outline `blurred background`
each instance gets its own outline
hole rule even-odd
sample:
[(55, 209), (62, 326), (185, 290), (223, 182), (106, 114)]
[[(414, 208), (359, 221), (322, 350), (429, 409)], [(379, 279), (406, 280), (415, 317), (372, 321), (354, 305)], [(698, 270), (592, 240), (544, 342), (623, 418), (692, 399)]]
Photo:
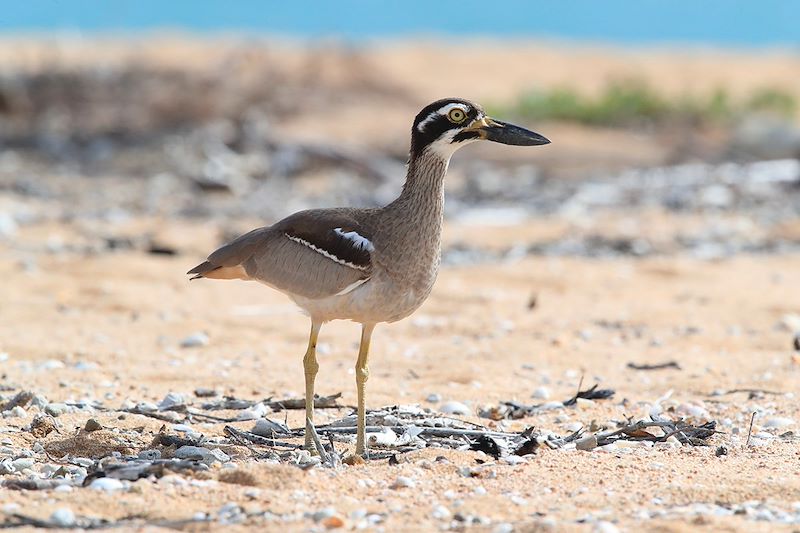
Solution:
[(0, 238), (24, 268), (35, 268), (37, 254), (96, 254), (127, 250), (187, 256), (187, 267), (223, 240), (306, 207), (342, 205), (372, 206), (390, 202), (402, 184), (412, 118), (421, 107), (440, 97), (457, 96), (481, 102), (490, 114), (543, 132), (554, 144), (538, 149), (474, 145), (455, 155), (448, 178), (446, 264), (506, 260), (528, 255), (635, 256), (682, 254), (714, 259), (740, 253), (779, 253), (800, 250), (800, 35), (796, 30), (800, 4), (787, 0), (768, 0), (757, 3), (622, 1), (533, 4), (523, 1), (487, 2), (281, 2), (41, 0), (6, 4), (0, 17)]

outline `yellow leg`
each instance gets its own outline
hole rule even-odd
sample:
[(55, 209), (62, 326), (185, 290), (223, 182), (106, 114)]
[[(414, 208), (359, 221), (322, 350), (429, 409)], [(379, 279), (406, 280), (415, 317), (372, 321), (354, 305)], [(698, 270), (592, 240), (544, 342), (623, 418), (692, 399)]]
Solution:
[[(313, 421), (314, 405), (314, 390), (315, 380), (319, 367), (316, 357), (316, 347), (318, 335), (321, 327), (321, 323), (312, 321), (310, 336), (307, 350), (303, 360), (305, 376), (305, 408), (307, 420)], [(305, 448), (314, 452), (316, 449), (312, 441), (311, 430), (307, 421), (305, 436)]]
[(365, 408), (365, 386), (369, 376), (368, 361), (369, 350), (371, 337), (375, 324), (363, 324), (358, 358), (355, 369), (358, 399), (357, 412), (357, 432), (356, 455), (363, 455), (366, 453), (365, 430), (366, 425)]

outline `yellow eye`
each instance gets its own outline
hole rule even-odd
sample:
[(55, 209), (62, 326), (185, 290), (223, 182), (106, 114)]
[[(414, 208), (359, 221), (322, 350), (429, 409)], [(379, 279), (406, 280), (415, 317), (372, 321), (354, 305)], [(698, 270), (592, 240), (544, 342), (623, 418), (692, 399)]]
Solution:
[(458, 108), (453, 108), (448, 114), (448, 119), (452, 122), (457, 124), (463, 122), (466, 118), (466, 113), (462, 109)]

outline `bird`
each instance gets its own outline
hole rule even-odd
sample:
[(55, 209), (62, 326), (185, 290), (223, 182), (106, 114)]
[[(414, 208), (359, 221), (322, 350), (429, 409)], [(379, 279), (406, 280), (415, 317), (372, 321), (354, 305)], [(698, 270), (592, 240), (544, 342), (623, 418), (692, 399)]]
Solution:
[(286, 294), (309, 316), (311, 324), (308, 343), (303, 360), (305, 380), (305, 448), (314, 452), (312, 437), (314, 388), (319, 366), (316, 355), (317, 340), (323, 323), (339, 319), (350, 320), (361, 324), (360, 344), (355, 367), (357, 395), (357, 426), (355, 455), (363, 456), (367, 453), (365, 395), (371, 338), (376, 324), (396, 322), (412, 314), (428, 297), (436, 280), (440, 264), (444, 198), (444, 180), (451, 157), (456, 150), (473, 142), (487, 140), (508, 145), (533, 146), (551, 143), (544, 136), (524, 128), (489, 117), (481, 106), (461, 98), (444, 98), (425, 106), (413, 120), (405, 183), (398, 197), (387, 205), (377, 208), (325, 208), (300, 211), (271, 225), (255, 229), (216, 249), (205, 261), (188, 271), (192, 278), (254, 280)]

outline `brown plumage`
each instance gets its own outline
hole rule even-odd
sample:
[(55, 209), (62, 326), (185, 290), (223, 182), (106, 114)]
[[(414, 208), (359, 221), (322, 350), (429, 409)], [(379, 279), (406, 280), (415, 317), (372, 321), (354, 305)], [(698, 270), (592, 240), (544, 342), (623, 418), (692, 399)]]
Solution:
[[(387, 206), (375, 209), (313, 209), (294, 214), (272, 225), (253, 230), (216, 250), (205, 261), (188, 272), (193, 278), (256, 280), (285, 293), (310, 315), (312, 325), (309, 344), (304, 360), (306, 379), (306, 412), (309, 423), (313, 418), (313, 388), (318, 366), (315, 353), (317, 335), (323, 322), (335, 319), (351, 319), (363, 324), (361, 343), (356, 370), (358, 393), (358, 424), (356, 454), (365, 453), (365, 422), (364, 389), (368, 375), (367, 358), (372, 329), (378, 322), (392, 322), (406, 317), (419, 307), (430, 293), (438, 271), (444, 198), (443, 183), (450, 157), (458, 147), (482, 139), (521, 145), (545, 144), (549, 141), (534, 132), (490, 119), (479, 106), (461, 99), (444, 99), (431, 104), (418, 113), (412, 129), (412, 146), (405, 185), (399, 197)], [(307, 430), (306, 445), (312, 447)]]

